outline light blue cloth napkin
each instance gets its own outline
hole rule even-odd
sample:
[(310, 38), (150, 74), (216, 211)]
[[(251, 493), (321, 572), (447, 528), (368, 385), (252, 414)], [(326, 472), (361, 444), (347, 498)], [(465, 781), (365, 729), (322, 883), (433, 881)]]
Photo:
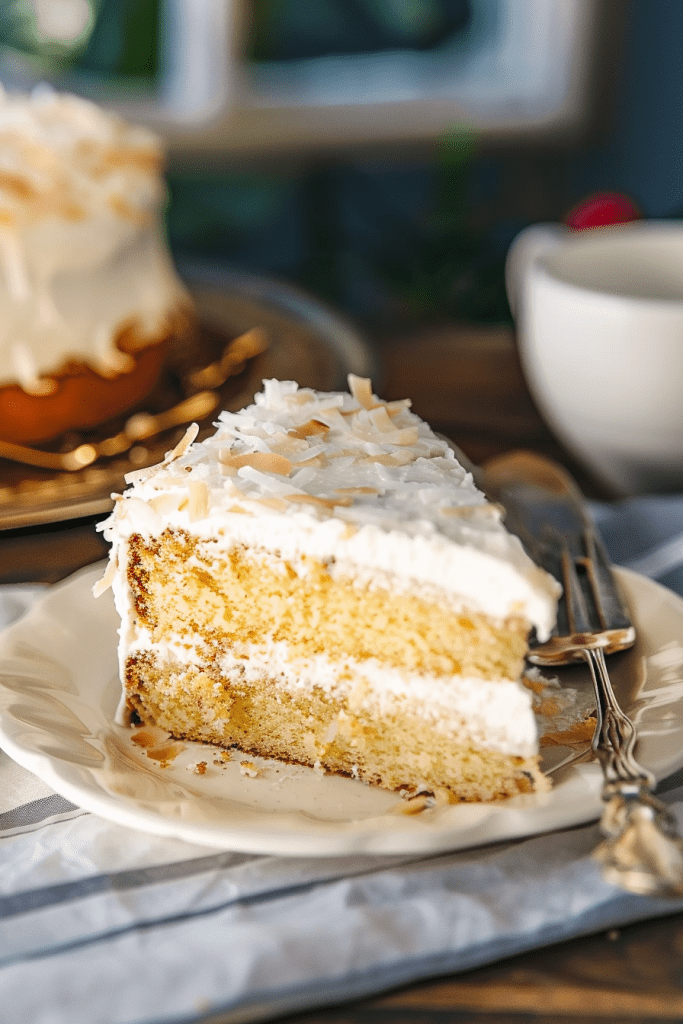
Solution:
[[(0, 1019), (35, 1024), (163, 1024), (217, 1019), (236, 1022), (259, 1020), (376, 993), (407, 982), (470, 968), (563, 939), (683, 909), (683, 901), (653, 901), (624, 894), (604, 882), (589, 854), (600, 839), (597, 825), (433, 858), (370, 858), (308, 859), (221, 853), (127, 829), (78, 809), (0, 752)], [(614, 559), (656, 577), (683, 594), (683, 497), (634, 499), (618, 506), (596, 505), (594, 510)], [(0, 624), (8, 624), (35, 600), (39, 587), (0, 587)], [(672, 778), (663, 789), (683, 826), (683, 776)]]

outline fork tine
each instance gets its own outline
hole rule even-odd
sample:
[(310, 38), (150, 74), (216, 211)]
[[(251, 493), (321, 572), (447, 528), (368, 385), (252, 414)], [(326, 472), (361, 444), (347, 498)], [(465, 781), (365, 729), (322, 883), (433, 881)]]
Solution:
[(589, 618), (587, 607), (576, 566), (576, 561), (569, 551), (566, 545), (563, 545), (561, 562), (564, 587), (564, 599), (566, 603), (570, 630), (571, 634), (586, 634), (592, 632), (593, 628)]
[(614, 578), (611, 563), (600, 537), (594, 529), (585, 529), (584, 542), (586, 550), (585, 566), (597, 612), (602, 629), (619, 630), (631, 627), (631, 621), (617, 583)]

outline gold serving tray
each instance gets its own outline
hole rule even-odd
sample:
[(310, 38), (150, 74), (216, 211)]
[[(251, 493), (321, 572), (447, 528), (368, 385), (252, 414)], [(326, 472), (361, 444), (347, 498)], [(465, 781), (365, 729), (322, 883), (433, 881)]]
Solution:
[[(48, 468), (0, 457), (0, 530), (39, 525), (105, 513), (113, 506), (111, 494), (123, 490), (126, 473), (160, 461), (182, 436), (189, 422), (199, 422), (199, 439), (210, 434), (221, 409), (235, 411), (250, 403), (264, 378), (295, 379), (302, 385), (324, 390), (344, 389), (348, 372), (377, 379), (377, 366), (371, 349), (351, 324), (304, 292), (275, 280), (196, 264), (181, 271), (195, 301), (199, 317), (198, 337), (187, 352), (176, 353), (175, 363), (143, 406), (95, 430), (72, 435), (38, 452), (35, 461), (47, 463)], [(230, 359), (230, 342), (255, 329), (263, 333), (268, 347), (245, 361)], [(104, 454), (120, 449), (119, 454)]]

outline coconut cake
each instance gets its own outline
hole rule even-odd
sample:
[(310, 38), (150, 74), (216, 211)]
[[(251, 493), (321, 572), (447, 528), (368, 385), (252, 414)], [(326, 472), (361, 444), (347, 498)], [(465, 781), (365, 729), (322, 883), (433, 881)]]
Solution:
[(175, 736), (342, 773), (395, 791), (445, 794), (450, 801), (491, 800), (546, 787), (538, 766), (538, 738), (530, 691), (520, 683), (530, 630), (546, 639), (554, 622), (558, 587), (505, 528), (500, 507), (489, 502), (447, 444), (402, 401), (381, 401), (367, 379), (349, 376), (349, 392), (321, 393), (289, 381), (266, 380), (250, 406), (237, 413), (221, 412), (215, 434), (198, 444), (193, 428), (160, 465), (129, 474), (127, 488), (102, 528), (111, 545), (110, 564), (97, 592), (111, 584), (121, 621), (119, 655), (123, 689), (119, 720), (156, 724)]

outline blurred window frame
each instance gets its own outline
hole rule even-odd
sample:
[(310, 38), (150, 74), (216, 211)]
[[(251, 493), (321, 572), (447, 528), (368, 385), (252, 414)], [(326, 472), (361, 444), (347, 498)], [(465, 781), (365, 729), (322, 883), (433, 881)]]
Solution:
[[(112, 87), (79, 77), (52, 79), (57, 88), (68, 88), (118, 109), (124, 116), (150, 125), (162, 135), (171, 160), (229, 161), (281, 155), (303, 156), (333, 152), (429, 146), (460, 128), (474, 134), (484, 146), (545, 141), (564, 143), (576, 141), (591, 127), (600, 98), (610, 90), (604, 76), (609, 75), (626, 5), (622, 0), (471, 0), (472, 18), (467, 30), (442, 54), (399, 52), (252, 64), (245, 57), (249, 35), (249, 0), (162, 0), (160, 29), (162, 73), (154, 91)], [(13, 67), (5, 61), (4, 84), (28, 87), (36, 72), (16, 58)]]

